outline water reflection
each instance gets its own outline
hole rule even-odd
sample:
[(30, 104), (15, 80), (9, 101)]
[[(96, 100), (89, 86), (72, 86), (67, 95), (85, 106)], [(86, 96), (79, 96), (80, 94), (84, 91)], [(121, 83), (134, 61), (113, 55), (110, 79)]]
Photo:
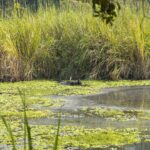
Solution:
[[(147, 142), (143, 143), (145, 142), (141, 143), (137, 143), (133, 144), (120, 147), (119, 148), (115, 146), (107, 148), (90, 148), (85, 150), (150, 150), (150, 143)], [(68, 148), (70, 149), (66, 149), (69, 150), (82, 150), (78, 148)]]
[[(127, 110), (134, 109), (143, 110), (147, 112), (150, 108), (150, 86), (144, 86), (140, 87), (129, 87), (113, 88), (103, 89), (100, 94), (96, 95), (84, 96), (46, 96), (48, 97), (56, 99), (63, 99), (65, 104), (61, 107), (54, 107), (51, 109), (55, 112), (62, 112), (61, 126), (62, 125), (67, 125), (84, 126), (88, 128), (109, 128), (107, 127), (116, 128), (138, 128), (142, 130), (148, 128), (150, 129), (150, 120), (130, 120), (122, 122), (115, 120), (114, 121), (99, 117), (93, 116), (91, 117), (84, 114), (79, 111), (81, 108), (86, 107), (99, 107), (103, 106), (106, 107), (110, 107), (114, 109), (129, 109)], [(106, 150), (150, 150), (150, 143), (146, 143), (142, 142), (137, 144), (128, 145), (118, 148), (116, 147), (106, 148)], [(30, 123), (33, 124), (44, 125), (57, 124), (58, 120), (57, 116), (53, 118), (49, 117), (50, 118), (43, 118), (30, 120)], [(101, 150), (100, 148), (94, 149), (87, 149), (89, 150)], [(80, 150), (77, 148), (73, 148), (75, 149), (70, 149), (73, 150)], [(150, 135), (149, 132), (148, 135)]]
[[(80, 112), (80, 109), (84, 107), (97, 107), (101, 106), (110, 107), (114, 109), (143, 109), (149, 111), (150, 105), (150, 86), (143, 86), (141, 87), (131, 87), (111, 88), (103, 89), (101, 93), (97, 95), (83, 96), (52, 96), (54, 97), (48, 96), (48, 97), (56, 99), (64, 99), (64, 105), (61, 107), (54, 107), (51, 109), (55, 112), (62, 112), (62, 125), (69, 125), (84, 126), (90, 128), (100, 128), (98, 127), (104, 128), (108, 127), (119, 128), (150, 128), (150, 120), (129, 120), (122, 123), (122, 122), (116, 120), (114, 121), (104, 118), (93, 116), (88, 116)], [(43, 118), (30, 120), (32, 124), (46, 125), (53, 124), (57, 124), (57, 117), (53, 117), (55, 118)]]
[(116, 88), (111, 90), (111, 88), (109, 89), (104, 89), (102, 92), (102, 94), (90, 96), (87, 96), (86, 98), (95, 102), (95, 104), (101, 105), (99, 104), (101, 104), (109, 106), (128, 107), (127, 108), (147, 109), (149, 109), (150, 107), (150, 86), (144, 86), (140, 87), (130, 87)]
[(125, 146), (125, 147), (119, 148), (116, 150), (150, 150), (150, 143), (146, 142), (148, 143), (143, 143), (145, 142), (141, 143), (135, 144)]

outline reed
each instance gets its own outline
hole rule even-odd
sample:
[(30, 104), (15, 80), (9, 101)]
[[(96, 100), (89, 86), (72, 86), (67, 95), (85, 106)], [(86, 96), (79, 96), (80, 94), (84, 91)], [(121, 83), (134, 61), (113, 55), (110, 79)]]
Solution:
[(58, 149), (59, 139), (60, 128), (61, 122), (61, 114), (59, 114), (59, 116), (57, 128), (57, 134), (56, 134), (54, 146), (53, 150), (57, 150)]
[(25, 93), (19, 89), (18, 89), (20, 97), (21, 97), (22, 102), (23, 106), (23, 110), (24, 114), (23, 113), (24, 123), (24, 139), (23, 137), (24, 141), (24, 150), (26, 150), (26, 138), (28, 141), (28, 150), (32, 150), (33, 148), (32, 143), (31, 128), (28, 122), (28, 118), (26, 112), (27, 111), (26, 100)]
[(4, 116), (1, 116), (1, 118), (8, 132), (9, 136), (10, 137), (13, 149), (14, 150), (18, 150), (16, 148), (16, 144), (14, 138), (14, 134), (13, 136), (12, 130), (10, 125), (6, 120)]
[(142, 13), (137, 13), (131, 9), (128, 5), (124, 7), (114, 22), (112, 26), (106, 24), (99, 18), (93, 18), (91, 7), (89, 4), (75, 3), (67, 5), (65, 4), (58, 10), (54, 8), (47, 8), (46, 10), (40, 9), (37, 14), (26, 12), (21, 18), (15, 15), (7, 19), (3, 19), (0, 23), (0, 80), (3, 81), (30, 80), (40, 78), (63, 79), (67, 79), (71, 76), (75, 78), (111, 79), (115, 80), (122, 79), (146, 79), (150, 78), (150, 74), (149, 70), (150, 66), (150, 43), (149, 39), (150, 33), (149, 24), (150, 26), (150, 20), (146, 18), (143, 19)]
[[(26, 150), (33, 150), (34, 148), (32, 142), (32, 133), (31, 128), (28, 121), (27, 111), (26, 96), (24, 91), (18, 88), (18, 91), (22, 102), (23, 108), (23, 125), (24, 123), (23, 130), (23, 143), (21, 143), (21, 146), (23, 146), (23, 149)], [(4, 126), (5, 126), (11, 141), (10, 141), (13, 148), (13, 150), (15, 150), (19, 149), (19, 146), (17, 149), (17, 144), (16, 146), (17, 141), (15, 139), (15, 135), (14, 135), (12, 130), (11, 127), (10, 123), (8, 121), (4, 116), (0, 115), (0, 119), (1, 117), (3, 124), (4, 122)], [(59, 137), (60, 129), (61, 119), (61, 115), (59, 115), (58, 123), (56, 133), (55, 142), (53, 148), (53, 150), (57, 150), (58, 148)]]

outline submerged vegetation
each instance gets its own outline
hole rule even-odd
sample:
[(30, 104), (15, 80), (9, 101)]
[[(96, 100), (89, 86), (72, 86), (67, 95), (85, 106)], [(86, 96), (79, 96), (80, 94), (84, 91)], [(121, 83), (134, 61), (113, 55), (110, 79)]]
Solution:
[[(16, 149), (23, 149), (24, 129), (24, 122), (22, 121), (24, 117), (24, 109), (18, 91), (18, 87), (24, 91), (26, 96), (26, 115), (30, 123), (30, 118), (34, 119), (46, 117), (49, 118), (57, 118), (58, 114), (51, 109), (56, 106), (63, 106), (63, 100), (59, 99), (58, 100), (50, 98), (44, 97), (42, 96), (49, 95), (77, 95), (81, 94), (84, 95), (90, 94), (97, 93), (103, 88), (108, 87), (125, 86), (146, 85), (150, 85), (150, 80), (140, 81), (93, 81), (82, 81), (82, 86), (64, 86), (57, 82), (53, 81), (48, 81), (44, 80), (42, 81), (28, 81), (12, 83), (0, 83), (0, 100), (1, 108), (0, 115), (3, 116), (11, 128), (14, 142), (16, 145)], [(143, 130), (138, 128), (134, 129), (122, 129), (108, 128), (104, 129), (96, 128), (89, 128), (76, 126), (61, 126), (59, 130), (59, 137), (56, 141), (56, 134), (58, 137), (58, 126), (50, 124), (48, 125), (33, 125), (31, 122), (30, 126), (31, 128), (31, 132), (33, 149), (51, 149), (54, 147), (54, 143), (57, 143), (58, 149), (77, 148), (83, 149), (92, 148), (101, 148), (103, 149), (111, 146), (116, 147), (122, 146), (128, 144), (136, 143), (140, 142), (144, 136), (147, 142), (149, 140)], [(135, 111), (127, 112), (115, 111), (111, 109), (107, 109), (103, 110), (99, 108), (87, 111), (83, 108), (85, 114), (90, 113), (88, 114), (96, 117), (100, 116), (106, 119), (110, 117), (114, 118), (120, 121), (125, 121), (129, 118), (136, 113), (141, 117), (148, 119), (147, 116), (144, 116), (142, 111)], [(10, 139), (10, 135), (6, 133), (6, 129), (1, 119), (0, 121), (0, 140), (1, 142), (0, 147), (7, 145), (10, 149), (12, 140)], [(102, 112), (105, 111), (105, 114)], [(121, 117), (118, 116), (121, 115)]]
[[(64, 149), (76, 147), (83, 149), (90, 148), (104, 148), (102, 149), (109, 147), (113, 145), (116, 147), (122, 146), (126, 144), (129, 144), (136, 143), (140, 142), (140, 136), (139, 138), (140, 133), (138, 130), (134, 129), (122, 129), (118, 130), (110, 129), (98, 129), (100, 128), (94, 129), (87, 129), (83, 127), (67, 126), (63, 127), (61, 127), (59, 133), (59, 138), (58, 149), (62, 150)], [(31, 127), (32, 137), (32, 141), (34, 146), (33, 149), (39, 149), (37, 150), (44, 149), (52, 149), (54, 145), (55, 141), (56, 131), (57, 133), (57, 127), (55, 126), (38, 126), (32, 125)], [(8, 122), (10, 123), (14, 125), (14, 126), (11, 125), (13, 132), (16, 131), (14, 135), (15, 135), (15, 140), (17, 140), (18, 149), (22, 147), (23, 146), (21, 140), (22, 138), (23, 140), (23, 128), (14, 122)], [(6, 134), (1, 133), (0, 135), (1, 143), (6, 144), (11, 144), (11, 142), (9, 138)], [(5, 131), (1, 124), (0, 123), (1, 129), (1, 130)]]
[(61, 80), (62, 79), (69, 79), (69, 77), (86, 79), (84, 78), (99, 79), (111, 79), (115, 80), (120, 79), (145, 79), (150, 78), (150, 39), (149, 41), (150, 33), (150, 20), (143, 17), (140, 10), (138, 13), (128, 5), (123, 6), (117, 17), (113, 23), (113, 26), (108, 25), (99, 18), (94, 18), (92, 15), (91, 5), (87, 3), (75, 2), (68, 3), (63, 3), (59, 9), (51, 8), (44, 9), (39, 9), (37, 13), (33, 14), (25, 11), (21, 17), (18, 17), (16, 13), (9, 17), (1, 18), (0, 25), (0, 81), (15, 81), (36, 79), (43, 78), (48, 78)]
[(87, 107), (83, 108), (82, 107), (81, 112), (82, 112), (87, 115), (90, 116), (95, 116), (109, 119), (113, 120), (124, 121), (133, 120), (144, 119), (142, 120), (146, 119), (148, 120), (149, 119), (150, 121), (150, 112), (145, 113), (144, 111), (140, 110), (121, 110), (110, 108), (105, 107), (89, 108), (85, 108)]
[[(95, 80), (87, 81), (82, 81), (83, 85), (81, 86), (65, 86), (55, 81), (50, 81), (42, 80), (40, 81), (21, 82), (11, 83), (0, 83), (0, 106), (1, 104), (0, 114), (4, 116), (15, 117), (21, 117), (23, 113), (21, 107), (22, 109), (22, 103), (21, 103), (19, 94), (17, 89), (19, 88), (24, 91), (25, 91), (26, 95), (26, 103), (28, 107), (28, 110), (26, 110), (28, 117), (32, 118), (41, 117), (52, 116), (56, 115), (52, 112), (51, 113), (50, 107), (57, 106), (62, 106), (64, 101), (60, 99), (56, 100), (52, 99), (48, 99), (42, 96), (49, 95), (81, 95), (94, 94), (99, 93), (101, 88), (111, 87), (128, 86), (149, 85), (150, 85), (150, 80), (140, 81), (115, 81), (117, 82), (111, 81), (93, 81)], [(42, 110), (42, 107), (48, 108), (43, 110)]]

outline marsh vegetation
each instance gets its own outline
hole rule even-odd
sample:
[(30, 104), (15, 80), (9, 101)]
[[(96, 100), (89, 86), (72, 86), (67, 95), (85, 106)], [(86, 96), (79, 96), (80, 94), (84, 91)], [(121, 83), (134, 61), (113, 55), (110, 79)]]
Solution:
[[(98, 79), (148, 79), (150, 76), (150, 51), (149, 47), (150, 43), (149, 41), (150, 31), (150, 21), (147, 17), (143, 17), (142, 9), (140, 6), (138, 9), (133, 5), (129, 3), (122, 5), (122, 9), (116, 14), (118, 15), (113, 23), (113, 26), (107, 24), (99, 18), (92, 17), (92, 8), (90, 4), (73, 1), (66, 3), (63, 0), (60, 9), (55, 9), (55, 7), (39, 8), (37, 13), (32, 13), (31, 9), (24, 8), (20, 5), (16, 8), (15, 6), (12, 15), (7, 14), (5, 18), (1, 18), (0, 25), (0, 81), (15, 81), (37, 79), (41, 78), (62, 79), (69, 79), (69, 77), (85, 79), (85, 78)], [(24, 10), (22, 16), (18, 16), (16, 9), (20, 12), (22, 9)], [(149, 3), (147, 3), (144, 9), (148, 14)]]
[[(104, 149), (105, 148), (114, 147), (118, 148), (130, 144), (144, 142), (148, 142), (149, 128), (150, 120), (149, 122), (150, 115), (148, 110), (149, 102), (149, 92), (147, 92), (137, 101), (144, 107), (137, 109), (127, 107), (126, 111), (119, 106), (117, 110), (114, 106), (118, 107), (110, 101), (109, 106), (101, 100), (90, 98), (85, 98), (85, 95), (98, 94), (103, 88), (123, 86), (140, 86), (149, 87), (150, 83), (150, 80), (142, 81), (102, 81), (82, 81), (83, 85), (79, 86), (65, 86), (53, 81), (48, 81), (45, 80), (41, 81), (34, 81), (10, 83), (0, 83), (0, 97), (1, 111), (0, 113), (10, 125), (16, 146), (17, 149), (23, 149), (24, 131), (24, 110), (18, 89), (19, 88), (25, 91), (26, 99), (26, 112), (31, 130), (31, 133), (33, 149), (53, 149), (56, 138), (58, 119), (59, 121), (59, 114), (61, 111), (61, 124), (59, 132), (58, 145), (58, 149), (75, 149), (100, 148)], [(1, 149), (11, 149), (11, 143), (12, 141), (1, 119), (0, 124), (0, 133)], [(113, 94), (118, 93), (115, 90)], [(109, 98), (104, 100), (107, 102)], [(113, 101), (117, 103), (116, 99)], [(123, 97), (119, 99), (126, 98)], [(131, 87), (129, 87), (130, 91)]]
[[(150, 146), (150, 79), (150, 12), (150, 4), (148, 0), (122, 0), (116, 8), (117, 1), (113, 0), (107, 5), (109, 9), (103, 9), (102, 5), (94, 5), (94, 12), (98, 17), (93, 16), (92, 4), (87, 0), (78, 1), (72, 0), (67, 1), (63, 0), (56, 4), (49, 0), (26, 0), (22, 1), (0, 0), (0, 100), (0, 149), (5, 150), (9, 149), (18, 150), (41, 150), (46, 149), (61, 150), (65, 149), (70, 150), (84, 149), (86, 150), (105, 149), (110, 150), (114, 149), (121, 150), (127, 150), (131, 148), (135, 150), (149, 150)], [(78, 81), (67, 81), (71, 77)], [(61, 84), (55, 81), (67, 80)], [(107, 20), (112, 19), (110, 23)], [(112, 16), (113, 14), (117, 17)]]

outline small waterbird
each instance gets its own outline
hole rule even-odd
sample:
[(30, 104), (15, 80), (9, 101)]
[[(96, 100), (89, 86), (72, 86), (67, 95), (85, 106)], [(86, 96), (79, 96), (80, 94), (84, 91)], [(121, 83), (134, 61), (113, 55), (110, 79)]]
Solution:
[(77, 81), (73, 81), (69, 80), (71, 81), (65, 81), (59, 83), (63, 85), (68, 85), (72, 86), (77, 85), (81, 85), (82, 84), (80, 80), (78, 79)]

